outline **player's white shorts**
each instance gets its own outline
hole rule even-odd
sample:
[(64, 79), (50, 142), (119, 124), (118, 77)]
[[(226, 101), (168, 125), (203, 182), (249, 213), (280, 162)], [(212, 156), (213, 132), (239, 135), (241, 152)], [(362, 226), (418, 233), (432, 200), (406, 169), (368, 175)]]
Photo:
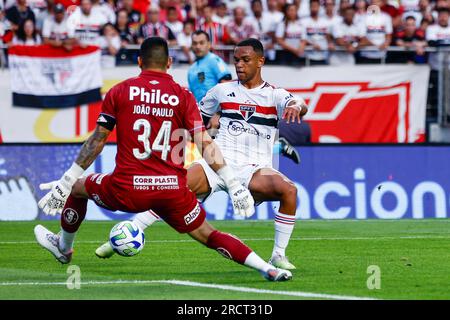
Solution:
[[(226, 186), (222, 178), (208, 165), (204, 158), (194, 161), (193, 164), (197, 163), (202, 166), (208, 181), (211, 191), (209, 194), (203, 195), (197, 195), (197, 199), (202, 202), (206, 200), (208, 197), (214, 193), (222, 190), (227, 191)], [(228, 164), (232, 169), (239, 181), (247, 188), (255, 172), (266, 167), (259, 165), (241, 165), (237, 166)]]

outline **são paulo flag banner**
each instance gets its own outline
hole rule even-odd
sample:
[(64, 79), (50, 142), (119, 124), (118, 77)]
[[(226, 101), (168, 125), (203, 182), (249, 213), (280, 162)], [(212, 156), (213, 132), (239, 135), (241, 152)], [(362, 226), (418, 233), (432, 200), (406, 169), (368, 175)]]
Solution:
[(71, 107), (101, 100), (100, 89), (102, 85), (100, 58), (100, 49), (92, 45), (85, 48), (76, 47), (71, 51), (67, 51), (61, 48), (55, 48), (45, 45), (40, 46), (12, 46), (9, 50), (9, 59), (11, 79), (11, 88), (14, 106), (41, 108), (56, 108)]

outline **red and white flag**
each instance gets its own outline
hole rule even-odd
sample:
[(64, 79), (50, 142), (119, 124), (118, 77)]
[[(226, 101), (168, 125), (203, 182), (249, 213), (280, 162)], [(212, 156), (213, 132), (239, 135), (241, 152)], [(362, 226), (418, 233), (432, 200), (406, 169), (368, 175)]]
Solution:
[(56, 108), (71, 107), (102, 100), (100, 90), (102, 84), (102, 80), (100, 59), (101, 55), (100, 49), (95, 46), (89, 46), (85, 48), (77, 47), (70, 51), (45, 45), (40, 46), (12, 46), (9, 50), (9, 60), (11, 79), (11, 88), (14, 106), (41, 108)]

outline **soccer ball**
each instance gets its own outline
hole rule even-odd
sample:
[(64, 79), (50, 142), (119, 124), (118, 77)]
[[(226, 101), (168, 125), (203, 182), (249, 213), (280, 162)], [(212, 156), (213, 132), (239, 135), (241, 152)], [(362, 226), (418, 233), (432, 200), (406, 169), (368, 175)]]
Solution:
[(115, 252), (122, 256), (128, 257), (133, 256), (139, 253), (143, 249), (145, 242), (145, 237), (144, 233), (136, 224), (131, 221), (124, 221), (115, 225), (111, 230), (109, 239), (111, 246)]

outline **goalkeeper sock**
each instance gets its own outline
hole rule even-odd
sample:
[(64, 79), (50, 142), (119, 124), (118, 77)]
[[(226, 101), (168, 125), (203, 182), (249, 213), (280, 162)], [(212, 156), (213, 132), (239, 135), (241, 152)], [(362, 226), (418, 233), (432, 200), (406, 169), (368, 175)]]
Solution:
[(63, 230), (61, 230), (60, 236), (59, 247), (60, 251), (64, 253), (68, 253), (73, 247), (74, 240), (76, 233), (77, 232), (71, 233), (67, 232)]
[(136, 215), (132, 220), (135, 223), (143, 230), (150, 226), (154, 223), (160, 220), (159, 216), (154, 213), (153, 211), (149, 210), (148, 211), (142, 212)]
[(237, 238), (229, 234), (214, 230), (209, 236), (206, 244), (208, 248), (214, 249), (221, 254), (226, 258), (230, 259), (240, 264), (244, 264), (247, 258), (253, 251), (248, 247), (241, 241)]
[(71, 195), (68, 198), (61, 215), (61, 229), (60, 248), (63, 252), (67, 252), (71, 250), (73, 246), (75, 235), (79, 228), (86, 215), (87, 207), (87, 203), (88, 199), (80, 198), (76, 198)]
[(251, 252), (246, 259), (244, 263), (247, 266), (260, 271), (266, 272), (270, 269), (273, 269), (273, 266), (269, 264), (254, 252)]
[(278, 212), (275, 217), (275, 242), (273, 250), (272, 257), (278, 255), (285, 256), (285, 251), (288, 244), (295, 225), (295, 215), (289, 215)]

